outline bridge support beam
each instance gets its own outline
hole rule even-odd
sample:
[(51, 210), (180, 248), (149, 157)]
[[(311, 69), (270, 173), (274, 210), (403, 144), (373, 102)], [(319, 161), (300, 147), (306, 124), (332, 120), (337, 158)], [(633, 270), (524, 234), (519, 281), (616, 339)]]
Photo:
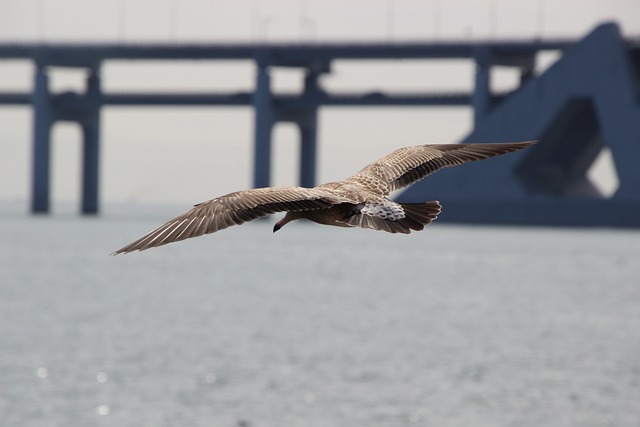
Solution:
[(270, 88), (270, 75), (267, 65), (262, 64), (258, 64), (256, 87), (253, 100), (255, 117), (254, 156), (254, 169), (253, 184), (254, 188), (266, 187), (270, 186), (271, 153), (272, 149), (271, 137), (274, 121), (274, 113), (273, 100)]
[(83, 142), (83, 167), (82, 196), (81, 209), (83, 214), (97, 214), (99, 209), (99, 170), (100, 138), (100, 105), (99, 101), (100, 93), (100, 78), (98, 69), (92, 69), (87, 81), (87, 98), (90, 102), (90, 107), (78, 120), (82, 126)]
[(86, 120), (81, 123), (83, 136), (83, 167), (82, 174), (83, 178), (82, 185), (82, 196), (81, 209), (83, 214), (97, 214), (99, 205), (99, 120)]
[[(297, 123), (300, 131), (300, 141), (299, 182), (302, 187), (312, 187), (316, 185), (317, 151), (317, 123), (318, 109), (317, 105), (313, 105), (305, 110)], [(318, 88), (317, 80), (319, 74), (314, 70), (309, 70), (305, 77), (304, 96), (312, 97), (316, 95)]]
[[(299, 171), (299, 185), (306, 187), (312, 187), (316, 185), (318, 103), (311, 102), (293, 109), (287, 109), (274, 104), (274, 100), (270, 87), (270, 77), (268, 66), (259, 63), (256, 86), (253, 103), (255, 112), (254, 171), (254, 188), (271, 186), (272, 129), (276, 122), (293, 122), (298, 126), (300, 138)], [(303, 97), (312, 100), (318, 96), (318, 79), (320, 71), (310, 67), (305, 77)]]
[(300, 186), (307, 187), (314, 187), (316, 184), (317, 147), (317, 113), (313, 112), (303, 123), (298, 124), (300, 131), (300, 151), (299, 180)]
[(49, 210), (50, 188), (50, 167), (51, 161), (50, 148), (50, 132), (53, 121), (52, 104), (49, 89), (49, 79), (45, 66), (38, 65), (36, 68), (33, 97), (32, 101), (34, 114), (34, 126), (33, 130), (34, 134), (32, 153), (32, 177), (31, 210), (34, 213), (47, 213)]
[(476, 125), (480, 123), (491, 107), (491, 94), (490, 81), (491, 63), (490, 52), (481, 49), (476, 55), (476, 63), (475, 86), (474, 92), (472, 98), (472, 103), (474, 110), (474, 124)]
[(87, 83), (87, 90), (85, 94), (67, 94), (54, 102), (54, 98), (49, 89), (49, 77), (45, 66), (39, 64), (36, 69), (32, 103), (34, 111), (34, 126), (31, 207), (32, 213), (48, 213), (50, 209), (51, 167), (51, 128), (56, 121), (71, 121), (79, 123), (82, 128), (82, 188), (81, 213), (86, 214), (97, 214), (99, 207), (99, 153), (100, 143), (99, 139), (100, 127), (100, 80), (98, 67), (91, 67)]

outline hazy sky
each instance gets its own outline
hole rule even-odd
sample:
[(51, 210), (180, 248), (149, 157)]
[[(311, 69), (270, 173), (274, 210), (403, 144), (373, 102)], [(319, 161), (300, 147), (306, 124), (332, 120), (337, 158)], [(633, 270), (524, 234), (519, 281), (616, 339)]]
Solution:
[[(137, 41), (184, 42), (359, 40), (461, 40), (548, 37), (582, 37), (605, 19), (618, 22), (626, 36), (640, 35), (640, 0), (541, 1), (497, 0), (305, 0), (0, 0), (0, 42), (107, 41), (124, 43)], [(253, 111), (249, 108), (106, 108), (102, 111), (102, 202), (171, 203), (192, 203), (251, 186), (253, 130)], [(325, 108), (320, 111), (320, 181), (340, 179), (396, 147), (433, 142), (457, 142), (470, 130), (470, 109), (458, 108)], [(109, 62), (102, 69), (104, 91), (144, 90), (177, 91), (219, 90), (225, 91), (252, 89), (255, 71), (252, 63), (196, 62), (173, 63)], [(322, 86), (330, 91), (470, 89), (473, 81), (473, 65), (469, 62), (430, 63), (425, 61), (405, 61), (397, 63), (335, 63), (331, 74), (323, 78)], [(30, 108), (0, 107), (0, 199), (25, 200), (29, 199), (32, 124)], [(59, 202), (79, 200), (79, 160), (80, 136), (76, 124), (58, 123), (53, 130), (53, 208)], [(278, 125), (274, 132), (274, 184), (296, 184), (297, 130), (290, 125)], [(31, 87), (33, 70), (30, 63), (0, 61), (0, 90), (26, 90)], [(52, 70), (52, 86), (55, 91), (83, 88), (82, 71), (57, 69)], [(274, 91), (297, 91), (301, 86), (302, 73), (294, 70), (275, 70)], [(497, 77), (496, 85), (506, 87), (514, 83), (515, 75), (505, 73)]]

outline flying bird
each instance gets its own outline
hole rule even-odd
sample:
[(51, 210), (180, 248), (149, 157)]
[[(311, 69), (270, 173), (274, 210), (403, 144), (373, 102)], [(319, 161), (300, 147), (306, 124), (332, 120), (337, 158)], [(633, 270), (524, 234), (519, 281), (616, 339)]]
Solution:
[(278, 212), (286, 212), (285, 216), (274, 224), (273, 232), (277, 231), (289, 222), (300, 219), (307, 219), (320, 224), (344, 227), (359, 227), (395, 233), (409, 234), (412, 230), (419, 231), (436, 219), (442, 208), (438, 200), (412, 204), (395, 202), (389, 198), (390, 193), (407, 186), (443, 168), (486, 159), (526, 148), (532, 145), (535, 141), (513, 143), (431, 144), (400, 148), (367, 166), (354, 175), (342, 181), (326, 183), (312, 188), (286, 186), (259, 188), (236, 192), (197, 204), (191, 209), (116, 251), (112, 255), (143, 250), (211, 233)]

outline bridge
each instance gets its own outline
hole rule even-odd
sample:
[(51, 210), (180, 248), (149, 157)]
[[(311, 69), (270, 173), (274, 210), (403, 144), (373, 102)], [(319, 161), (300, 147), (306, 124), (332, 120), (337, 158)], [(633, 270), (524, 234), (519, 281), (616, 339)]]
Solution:
[[(538, 111), (522, 110), (523, 116), (514, 117), (509, 114), (513, 98), (518, 106), (539, 97), (536, 91), (544, 89), (552, 99), (554, 89), (562, 88), (562, 80), (543, 88), (537, 83), (543, 76), (535, 76), (535, 60), (537, 52), (549, 50), (570, 52), (588, 41), (562, 39), (519, 41), (410, 43), (366, 43), (238, 44), (213, 45), (193, 44), (0, 44), (0, 59), (25, 59), (33, 61), (36, 69), (32, 93), (0, 92), (0, 104), (18, 105), (31, 104), (34, 111), (31, 211), (35, 213), (49, 212), (50, 184), (50, 131), (55, 121), (73, 121), (79, 123), (83, 132), (82, 213), (95, 214), (99, 211), (100, 111), (103, 106), (154, 106), (163, 105), (252, 106), (255, 110), (255, 127), (253, 183), (256, 188), (270, 185), (271, 131), (276, 122), (293, 122), (300, 128), (300, 186), (314, 186), (316, 176), (318, 108), (325, 106), (473, 106), (476, 131), (467, 140), (499, 141), (503, 140), (542, 139), (532, 158), (517, 164), (502, 164), (503, 176), (517, 182), (518, 190), (493, 190), (492, 195), (502, 194), (510, 200), (549, 193), (548, 187), (536, 188), (538, 178), (553, 179), (543, 171), (558, 156), (568, 156), (566, 148), (544, 148), (564, 137), (561, 131), (547, 133), (550, 118), (536, 126), (526, 126), (527, 119), (534, 121)], [(216, 61), (249, 60), (255, 62), (257, 70), (255, 88), (252, 92), (184, 94), (158, 93), (105, 93), (101, 90), (100, 67), (109, 60), (212, 60)], [(427, 93), (399, 94), (374, 92), (357, 95), (325, 92), (318, 84), (319, 75), (331, 72), (332, 61), (356, 60), (449, 59), (469, 59), (476, 63), (475, 86), (470, 93)], [(88, 69), (86, 89), (83, 93), (52, 93), (49, 87), (48, 68), (55, 66)], [(271, 93), (271, 67), (291, 67), (305, 70), (304, 90), (299, 94), (285, 95)], [(493, 66), (515, 67), (521, 73), (520, 86), (510, 93), (492, 93), (490, 86), (490, 74)], [(640, 44), (637, 40), (622, 40), (615, 24), (606, 24), (593, 32), (610, 34), (617, 52), (628, 56), (631, 69), (638, 64), (638, 51)], [(603, 145), (601, 141), (589, 147), (591, 156), (580, 161), (582, 166), (590, 164)], [(637, 96), (637, 72), (630, 71), (629, 91)], [(576, 116), (591, 118), (596, 117), (566, 113), (556, 107), (556, 113), (572, 116), (557, 126), (564, 127)], [(573, 67), (574, 74), (565, 73), (564, 79), (579, 80), (583, 70)], [(491, 181), (486, 173), (476, 170), (476, 182)], [(640, 132), (631, 126), (637, 140), (629, 142), (637, 154)], [(414, 186), (401, 199), (417, 198), (418, 187)], [(598, 47), (597, 54), (609, 55), (606, 44)], [(473, 216), (461, 215), (451, 220), (473, 221)], [(638, 194), (631, 191), (632, 204), (640, 200)], [(636, 179), (636, 174), (621, 174), (624, 179)], [(575, 134), (573, 145), (580, 145), (579, 134)], [(576, 98), (565, 94), (560, 103)], [(443, 190), (451, 191), (453, 187), (445, 182)], [(487, 193), (481, 190), (470, 201)], [(536, 222), (534, 217), (525, 215), (529, 222)], [(544, 107), (540, 102), (531, 102), (538, 107)], [(625, 183), (623, 194), (631, 186)], [(457, 184), (454, 192), (460, 193)]]

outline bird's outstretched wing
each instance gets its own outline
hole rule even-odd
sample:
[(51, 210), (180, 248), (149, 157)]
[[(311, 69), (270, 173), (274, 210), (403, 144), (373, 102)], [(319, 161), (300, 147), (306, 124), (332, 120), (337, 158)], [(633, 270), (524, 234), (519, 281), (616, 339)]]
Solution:
[(277, 212), (286, 211), (298, 211), (324, 209), (336, 204), (346, 201), (330, 191), (316, 188), (290, 187), (269, 187), (236, 192), (195, 205), (192, 209), (173, 219), (113, 253), (113, 255), (151, 248), (186, 239), (211, 233)]
[(391, 192), (409, 185), (443, 168), (460, 165), (467, 162), (483, 160), (495, 156), (520, 150), (535, 144), (535, 140), (526, 142), (502, 143), (442, 144), (431, 144), (401, 148), (367, 166), (346, 180), (365, 186), (368, 190), (385, 197)]

